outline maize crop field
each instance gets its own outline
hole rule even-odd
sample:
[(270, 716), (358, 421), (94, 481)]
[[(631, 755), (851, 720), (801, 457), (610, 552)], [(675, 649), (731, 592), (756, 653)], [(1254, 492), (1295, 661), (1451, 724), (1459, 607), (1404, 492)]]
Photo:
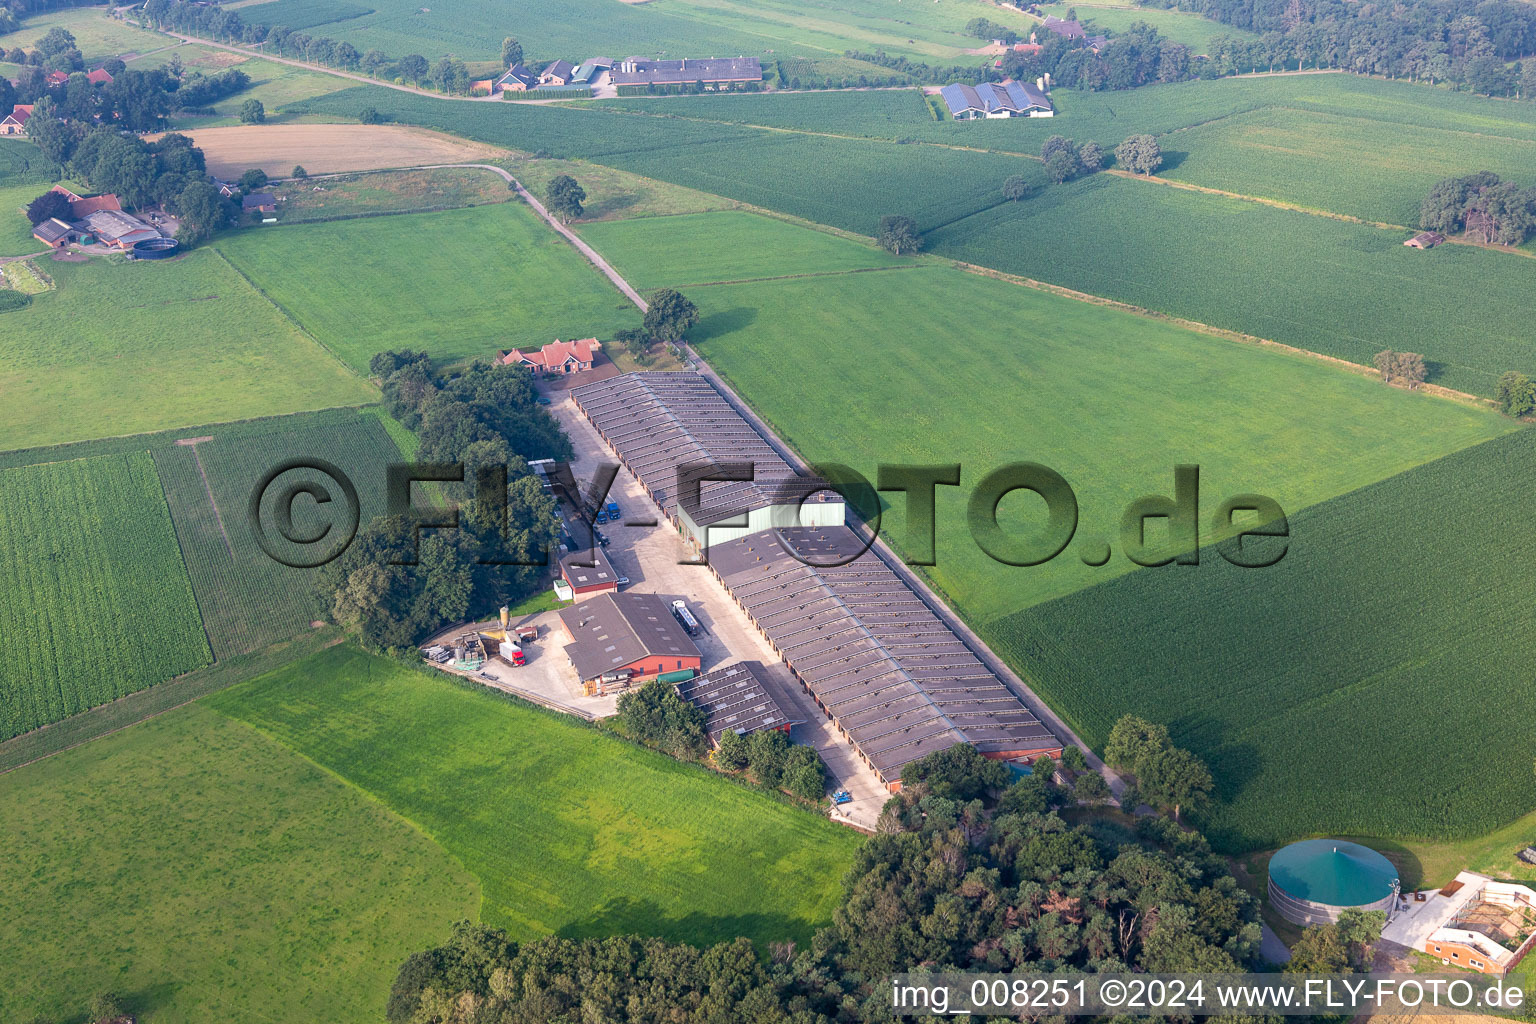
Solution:
[(210, 653), (164, 499), (149, 455), (139, 452), (0, 470), (0, 637), (0, 740), (49, 724), (209, 663)]

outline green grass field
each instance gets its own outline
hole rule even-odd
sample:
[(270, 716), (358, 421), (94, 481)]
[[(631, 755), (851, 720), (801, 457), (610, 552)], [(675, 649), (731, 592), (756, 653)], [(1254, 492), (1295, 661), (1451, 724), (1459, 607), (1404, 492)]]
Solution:
[[(1011, 460), (1036, 460), (1062, 473), (1078, 492), (1081, 539), (1114, 537), (1120, 510), (1139, 495), (1169, 491), (1176, 462), (1199, 463), (1206, 508), (1234, 493), (1257, 490), (1295, 511), (1511, 429), (1511, 421), (1464, 406), (1405, 393), (1307, 359), (1212, 338), (1159, 322), (939, 266), (909, 263), (909, 269), (689, 288), (704, 317), (694, 337), (699, 349), (807, 458), (848, 463), (871, 476), (876, 463), (961, 462), (968, 482)], [(1013, 568), (994, 563), (977, 549), (963, 529), (967, 487), (941, 490), (939, 564), (929, 573), (976, 623), (1092, 584), (1133, 567), (1121, 556), (1102, 568), (1085, 567), (1073, 551), (1043, 567)], [(858, 244), (761, 219), (724, 214), (672, 220), (671, 246), (613, 225), (604, 254), (662, 281), (694, 276), (690, 255), (711, 235), (727, 234), (746, 252), (793, 229), (805, 233), (810, 251), (844, 249), (848, 260), (868, 251)], [(1020, 499), (1002, 512), (1023, 531), (1030, 520), (1030, 506)], [(900, 544), (904, 530), (899, 500), (886, 519), (887, 535)], [(711, 219), (731, 217), (730, 231), (711, 227)], [(804, 266), (808, 272), (833, 262), (823, 257)]]
[[(323, 459), (337, 466), (352, 480), (359, 494), (361, 526), (384, 514), (386, 469), (403, 458), (379, 417), (348, 410), (187, 431), (210, 439), (191, 446), (160, 442), (152, 451), (210, 642), (219, 660), (246, 653), (309, 630), (311, 621), (329, 618), (330, 612), (314, 594), (314, 570), (277, 563), (258, 546), (247, 512), (252, 491), (268, 471), (291, 459)], [(305, 499), (294, 506), (295, 529), (312, 536), (328, 525), (341, 530), (342, 517)], [(274, 481), (279, 486), (310, 480), (334, 491), (334, 483), (315, 471), (294, 471)], [(271, 539), (296, 562), (310, 559), (314, 552), (286, 545), (274, 534)]]
[(262, 731), (326, 768), (424, 830), (480, 879), (484, 895), (481, 918), (521, 939), (544, 934), (587, 936), (637, 932), (700, 944), (746, 935), (760, 943), (789, 938), (806, 943), (814, 929), (828, 923), (859, 836), (838, 825), (692, 766), (629, 744), (564, 716), (514, 703), (475, 686), (338, 647), (253, 682), (209, 696), (205, 703)]
[(54, 722), (208, 663), (210, 654), (159, 482), (148, 456), (143, 452), (0, 470), (0, 633), (7, 641), (0, 649), (0, 740)]
[(1168, 135), (1162, 139), (1171, 166), (1164, 176), (1209, 187), (1295, 203), (1355, 217), (1417, 229), (1421, 200), (1436, 180), (1489, 169), (1524, 185), (1536, 163), (1536, 138), (1523, 138), (1420, 125), (1406, 132), (1401, 124), (1278, 106), (1240, 115)]
[[(446, 360), (493, 357), (499, 349), (542, 345), (559, 337), (609, 337), (620, 328), (638, 325), (639, 312), (591, 265), (520, 202), (473, 209), (253, 230), (219, 238), (215, 245), (266, 294), (347, 363), (365, 374), (371, 356), (389, 349), (424, 349)], [(346, 274), (333, 273), (338, 259), (345, 259)]]
[(1536, 370), (1529, 325), (1521, 299), (1536, 286), (1536, 261), (1467, 246), (1443, 246), (1427, 253), (1403, 247), (1404, 234), (1125, 178), (1097, 175), (988, 212), (929, 234), (926, 244), (937, 253), (1368, 365), (1383, 348), (1421, 352), (1430, 366), (1432, 382), (1473, 393), (1491, 394), (1498, 376), (1508, 369)]
[(1163, 37), (1187, 45), (1197, 54), (1209, 53), (1211, 40), (1222, 36), (1245, 41), (1257, 40), (1257, 33), (1229, 26), (1190, 12), (1116, 4), (1090, 4), (1063, 2), (1041, 6), (1042, 13), (1066, 19), (1068, 10), (1075, 10), (1078, 18), (1088, 29), (1113, 35), (1122, 33), (1138, 22), (1145, 22), (1156, 28)]
[(0, 422), (0, 448), (14, 448), (370, 402), (378, 393), (303, 334), (213, 251), (196, 251), (175, 262), (143, 263), (96, 259), (86, 263), (45, 263), (57, 289), (35, 297), (29, 308), (0, 317), (0, 343), (9, 357), (0, 372), (0, 393), (7, 395), (7, 414)]
[(617, 221), (580, 226), (581, 235), (616, 266), (635, 288), (647, 289), (854, 270), (905, 267), (911, 264), (878, 248), (746, 212), (719, 212), (660, 218)]
[(57, 169), (51, 165), (33, 143), (21, 138), (7, 137), (0, 140), (0, 185), (7, 186), (31, 183), (50, 185), (56, 180)]
[(172, 44), (175, 40), (157, 33), (141, 29), (125, 21), (111, 18), (102, 7), (82, 7), (49, 12), (26, 18), (17, 31), (0, 36), (0, 45), (7, 50), (18, 47), (30, 51), (52, 27), (61, 27), (73, 34), (86, 62), (98, 62), (110, 57), (143, 52)]
[(49, 1020), (82, 1021), (92, 995), (108, 989), (120, 993), (140, 1019), (163, 1024), (201, 1024), (214, 1020), (362, 1024), (380, 1020), (398, 964), (411, 952), (442, 941), (454, 920), (475, 917), (479, 902), (476, 880), (449, 854), (380, 804), (279, 744), (200, 705), (192, 705), (6, 775), (0, 787), (0, 861), (0, 900), (7, 908), (7, 927), (0, 931), (0, 1017), (8, 1021)]
[(1096, 745), (1121, 713), (1141, 713), (1169, 723), (1176, 738), (1210, 760), (1222, 800), (1206, 825), (1207, 833), (1229, 847), (1271, 846), (1301, 834), (1460, 838), (1483, 835), (1534, 808), (1528, 772), (1536, 731), (1528, 713), (1536, 592), (1522, 568), (1533, 545), (1520, 510), (1536, 466), (1536, 433), (1526, 430), (1460, 452), (1300, 513), (1292, 519), (1292, 552), (1272, 569), (1244, 571), (1207, 556), (1198, 568), (1143, 571), (986, 625), (983, 632)]
[(52, 183), (5, 184), (6, 179), (0, 179), (0, 257), (24, 255), (46, 251), (47, 247), (32, 237), (32, 227), (23, 212), (28, 204), (51, 187)]
[[(658, 0), (640, 5), (618, 5), (608, 0), (578, 0), (555, 7), (532, 0), (495, 0), (489, 3), (455, 0), (425, 8), (396, 0), (369, 0), (368, 4), (326, 3), (320, 7), (297, 0), (282, 0), (245, 9), (252, 19), (277, 19), (297, 12), (301, 22), (324, 17), (310, 32), (350, 41), (361, 50), (374, 46), (390, 54), (421, 53), (432, 59), (449, 52), (469, 61), (494, 59), (511, 25), (534, 63), (561, 57), (576, 61), (597, 53), (617, 52), (664, 56), (759, 55), (766, 57), (841, 57), (847, 49), (923, 55), (931, 59), (962, 60), (964, 51), (985, 42), (964, 34), (965, 23), (979, 16), (1006, 23), (1025, 33), (1032, 21), (1020, 12), (976, 0), (955, 0), (940, 5), (880, 0)], [(372, 13), (333, 21), (358, 9), (376, 8)]]

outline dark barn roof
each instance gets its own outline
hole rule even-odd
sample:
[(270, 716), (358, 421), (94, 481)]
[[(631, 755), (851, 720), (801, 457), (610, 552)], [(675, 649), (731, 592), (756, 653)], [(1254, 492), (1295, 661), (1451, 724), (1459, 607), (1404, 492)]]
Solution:
[(717, 743), (727, 729), (743, 734), (801, 723), (803, 719), (789, 717), (776, 697), (765, 668), (758, 662), (740, 662), (717, 669), (675, 686), (679, 695), (702, 710), (707, 716), (706, 730), (712, 742)]
[(744, 511), (809, 496), (809, 500), (839, 500), (822, 482), (799, 475), (703, 376), (690, 371), (627, 374), (571, 390), (573, 400), (669, 517), (677, 513), (680, 467), (702, 463), (750, 462), (754, 468), (754, 480), (701, 483), (698, 504), (686, 510), (696, 525), (705, 526), (741, 515)]
[(602, 585), (617, 585), (618, 574), (600, 546), (594, 546), (589, 548), (581, 548), (563, 555), (559, 560), (560, 573), (573, 587), (580, 588)]
[(575, 641), (566, 647), (566, 653), (582, 680), (594, 679), (607, 672), (620, 670), (647, 657), (678, 658), (701, 658), (700, 652), (675, 618), (667, 601), (657, 595), (628, 593), (609, 594), (605, 593), (561, 610), (560, 617)]
[(848, 527), (791, 529), (756, 534), (712, 547), (709, 562), (738, 601), (812, 693), (886, 781), (895, 781), (905, 763), (960, 742), (969, 742), (984, 752), (1039, 750), (1057, 747), (1059, 742), (1024, 705), (880, 558), (868, 550)]

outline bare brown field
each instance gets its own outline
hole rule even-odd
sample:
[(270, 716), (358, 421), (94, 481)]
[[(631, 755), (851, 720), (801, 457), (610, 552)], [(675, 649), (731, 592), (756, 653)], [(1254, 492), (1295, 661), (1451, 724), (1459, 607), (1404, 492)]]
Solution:
[(196, 129), (185, 132), (206, 155), (208, 172), (223, 177), (238, 177), (246, 168), (258, 167), (273, 177), (287, 176), (297, 164), (314, 174), (385, 169), (444, 163), (489, 161), (506, 155), (499, 149), (420, 129), (395, 125), (293, 124), (289, 125), (250, 125)]

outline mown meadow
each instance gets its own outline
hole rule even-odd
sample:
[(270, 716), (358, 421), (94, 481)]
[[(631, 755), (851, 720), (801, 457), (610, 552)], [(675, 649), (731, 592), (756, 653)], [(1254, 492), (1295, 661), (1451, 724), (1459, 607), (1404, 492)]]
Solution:
[[(494, 357), (500, 349), (543, 345), (558, 338), (609, 337), (620, 328), (638, 326), (639, 314), (608, 281), (521, 202), (487, 207), (260, 229), (224, 236), (214, 245), (271, 300), (356, 371), (365, 374), (372, 355), (390, 349), (423, 349), (444, 360)], [(335, 273), (339, 258), (345, 260), (346, 273)]]
[(138, 452), (0, 470), (0, 637), (0, 740), (60, 720), (207, 663), (211, 657), (163, 495), (148, 454)]
[(395, 969), (410, 952), (442, 941), (454, 921), (474, 917), (480, 904), (477, 881), (454, 857), (380, 804), (283, 746), (201, 705), (190, 705), (6, 774), (0, 788), (0, 862), (0, 901), (7, 909), (7, 926), (0, 930), (0, 1019), (82, 1021), (93, 994), (117, 991), (139, 1019), (165, 1024), (199, 1024), (219, 1020), (361, 1022), (381, 1020)]
[(168, 263), (139, 263), (97, 258), (85, 263), (46, 262), (57, 288), (34, 297), (28, 308), (0, 315), (0, 345), (8, 355), (0, 374), (0, 390), (7, 398), (6, 416), (0, 420), (0, 450), (371, 402), (379, 393), (298, 329), (216, 252), (203, 249)]
[(1145, 570), (985, 624), (983, 633), (1091, 743), (1102, 743), (1116, 717), (1130, 711), (1168, 722), (1176, 739), (1210, 760), (1220, 796), (1204, 825), (1207, 834), (1232, 849), (1271, 846), (1298, 835), (1331, 834), (1447, 839), (1478, 836), (1533, 809), (1529, 775), (1536, 728), (1528, 715), (1536, 590), (1523, 568), (1536, 549), (1520, 509), (1536, 478), (1536, 434), (1527, 429), (1454, 454), (1292, 515), (1290, 551), (1278, 565), (1260, 570), (1237, 570), (1207, 550), (1198, 566)]
[(511, 701), (473, 684), (338, 646), (267, 676), (206, 698), (207, 705), (256, 728), (327, 769), (423, 830), (479, 879), (484, 898), (479, 918), (521, 939), (547, 934), (578, 936), (636, 933), (704, 944), (746, 935), (760, 944), (788, 939), (807, 943), (815, 929), (828, 923), (859, 836), (843, 827), (692, 765), (633, 745), (568, 717)]

